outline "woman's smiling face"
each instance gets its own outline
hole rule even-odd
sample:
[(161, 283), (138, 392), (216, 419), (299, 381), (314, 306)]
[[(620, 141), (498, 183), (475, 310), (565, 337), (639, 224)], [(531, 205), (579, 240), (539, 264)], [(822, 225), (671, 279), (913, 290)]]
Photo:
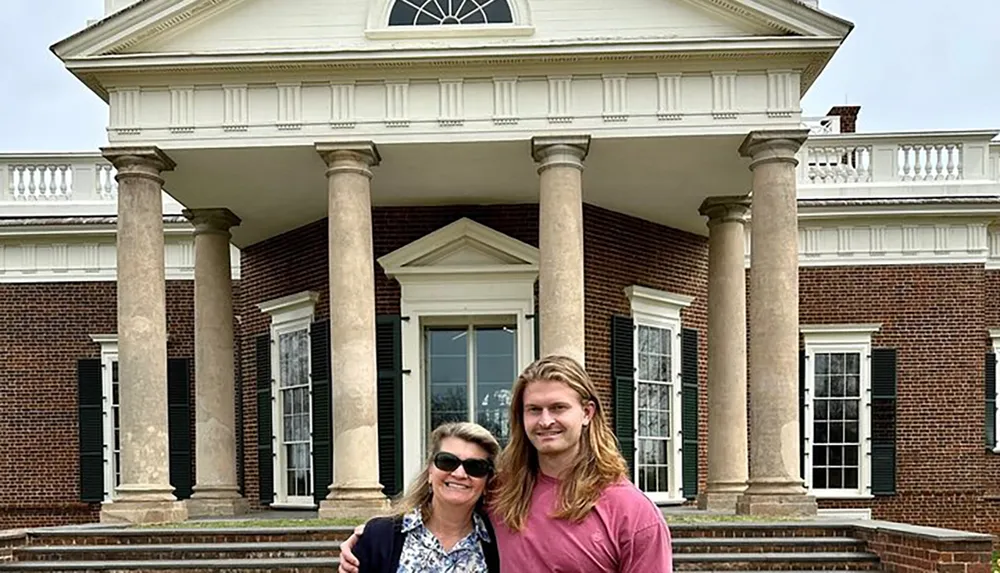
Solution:
[[(473, 507), (484, 492), (489, 476), (477, 477), (469, 476), (461, 464), (454, 470), (450, 472), (439, 469), (432, 460), (429, 466), (429, 478), (432, 489), (434, 503)], [(479, 445), (454, 437), (449, 437), (442, 440), (439, 451), (449, 453), (462, 460), (473, 458), (484, 460), (488, 459), (488, 453)]]

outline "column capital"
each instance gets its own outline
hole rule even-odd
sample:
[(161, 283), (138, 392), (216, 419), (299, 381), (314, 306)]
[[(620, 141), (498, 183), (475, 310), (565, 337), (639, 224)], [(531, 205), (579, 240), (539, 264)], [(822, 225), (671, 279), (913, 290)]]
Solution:
[(195, 227), (194, 235), (207, 234), (218, 234), (230, 236), (229, 229), (234, 226), (239, 226), (242, 220), (227, 208), (205, 208), (203, 209), (185, 209), (181, 212)]
[(751, 158), (750, 170), (755, 169), (757, 165), (773, 162), (785, 162), (797, 165), (796, 153), (807, 139), (809, 131), (805, 129), (799, 130), (760, 130), (750, 132), (744, 140), (739, 149), (740, 157)]
[(100, 148), (102, 155), (119, 171), (134, 166), (144, 167), (154, 169), (159, 172), (173, 170), (177, 164), (159, 148), (155, 146), (110, 146)]
[(709, 218), (708, 224), (709, 228), (719, 223), (730, 222), (737, 222), (744, 225), (751, 206), (751, 199), (747, 194), (738, 196), (716, 196), (706, 198), (699, 208), (699, 214)]
[(539, 165), (538, 171), (541, 172), (553, 166), (564, 166), (573, 167), (582, 170), (584, 160), (588, 154), (591, 140), (591, 135), (569, 135), (567, 136), (534, 136), (531, 141), (532, 157)]
[(331, 174), (349, 172), (364, 175), (370, 179), (373, 175), (370, 168), (380, 164), (381, 158), (376, 145), (371, 141), (355, 141), (351, 142), (320, 142), (315, 145), (316, 150), (324, 160), (328, 168), (326, 172), (328, 178)]

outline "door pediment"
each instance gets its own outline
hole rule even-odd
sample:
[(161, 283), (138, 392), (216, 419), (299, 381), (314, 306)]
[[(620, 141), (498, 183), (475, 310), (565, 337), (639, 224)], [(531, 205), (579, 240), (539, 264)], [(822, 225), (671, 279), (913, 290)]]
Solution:
[(421, 275), (439, 276), (443, 274), (458, 275), (505, 273), (521, 273), (536, 274), (538, 267), (538, 249), (534, 247), (467, 218), (462, 218), (378, 259), (379, 263), (390, 277)]

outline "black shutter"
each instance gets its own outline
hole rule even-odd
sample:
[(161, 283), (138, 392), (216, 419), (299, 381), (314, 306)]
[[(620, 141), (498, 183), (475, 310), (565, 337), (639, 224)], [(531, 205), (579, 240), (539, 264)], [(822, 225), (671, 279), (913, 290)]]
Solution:
[(540, 318), (540, 314), (536, 308), (536, 311), (532, 318), (533, 318), (534, 337), (534, 356), (536, 360), (541, 358), (540, 348), (541, 344)]
[(268, 504), (274, 501), (273, 456), (272, 436), (271, 351), (270, 335), (266, 334), (256, 337), (257, 414), (258, 422), (257, 432), (258, 438), (257, 442), (259, 483), (259, 495), (261, 503)]
[(80, 499), (84, 502), (102, 502), (105, 494), (104, 474), (103, 401), (103, 386), (102, 367), (99, 359), (83, 359), (78, 361), (78, 416), (80, 479)]
[(193, 483), (192, 460), (192, 412), (190, 402), (190, 386), (189, 359), (181, 358), (175, 358), (167, 360), (168, 410), (169, 470), (171, 484), (174, 488), (174, 494), (177, 500), (191, 498)]
[(683, 329), (681, 341), (682, 423), (682, 480), (684, 497), (689, 500), (696, 499), (698, 492), (698, 424), (699, 420), (698, 405), (698, 356), (699, 334), (696, 329)]
[(806, 364), (807, 356), (805, 350), (800, 350), (799, 355), (799, 431), (800, 453), (800, 477), (804, 480), (806, 479), (805, 470), (805, 462), (811, 445), (806, 443), (805, 439), (806, 433), (806, 406), (807, 400)]
[(997, 426), (996, 394), (997, 390), (996, 379), (996, 353), (987, 353), (985, 363), (985, 443), (988, 449), (995, 449), (997, 445), (996, 424)]
[(635, 454), (635, 430), (634, 415), (635, 409), (634, 324), (631, 317), (615, 315), (611, 319), (611, 372), (613, 385), (615, 433), (619, 443), (619, 448), (627, 463), (631, 480), (636, 481), (634, 468)]
[(895, 349), (873, 349), (871, 362), (872, 402), (871, 434), (872, 442), (872, 493), (876, 495), (895, 495), (896, 461), (896, 404), (897, 382), (897, 354)]
[(318, 504), (328, 495), (332, 478), (332, 434), (331, 430), (332, 420), (332, 391), (330, 337), (329, 320), (312, 322), (310, 329), (311, 380), (312, 448), (314, 501)]
[(402, 376), (401, 317), (397, 315), (377, 315), (376, 320), (376, 358), (378, 374), (377, 391), (379, 476), (385, 495), (395, 496), (403, 491), (402, 442)]

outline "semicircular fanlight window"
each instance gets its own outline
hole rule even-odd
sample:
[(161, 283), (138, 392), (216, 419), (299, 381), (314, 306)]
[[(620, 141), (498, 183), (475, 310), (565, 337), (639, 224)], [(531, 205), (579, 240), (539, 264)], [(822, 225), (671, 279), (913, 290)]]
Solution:
[(389, 26), (485, 24), (513, 24), (512, 10), (507, 0), (396, 0), (390, 13)]

